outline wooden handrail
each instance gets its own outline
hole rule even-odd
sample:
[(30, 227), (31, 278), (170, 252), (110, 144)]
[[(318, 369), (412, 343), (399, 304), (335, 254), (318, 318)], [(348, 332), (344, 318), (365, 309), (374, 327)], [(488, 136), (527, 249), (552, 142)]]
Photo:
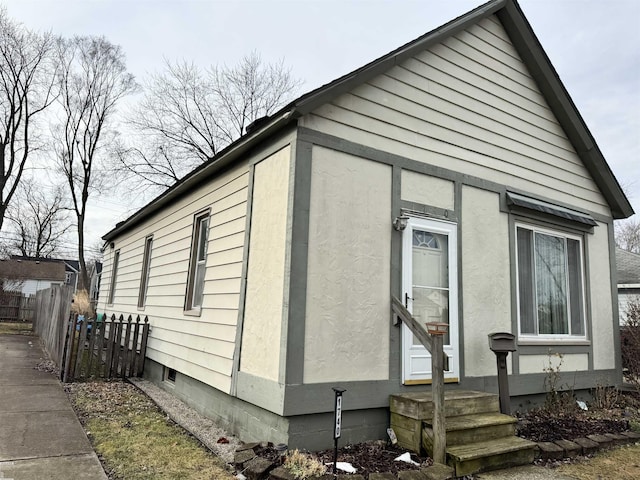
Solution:
[(394, 321), (395, 326), (399, 323), (396, 319), (400, 319), (412, 332), (431, 354), (432, 370), (432, 397), (434, 409), (433, 420), (433, 431), (434, 435), (433, 444), (433, 458), (435, 462), (444, 464), (446, 460), (446, 455), (445, 451), (446, 443), (445, 417), (444, 406), (444, 370), (448, 357), (443, 349), (443, 335), (438, 335), (430, 336), (424, 329), (415, 319), (400, 300), (392, 295), (391, 302), (392, 310), (395, 316)]
[[(394, 325), (399, 325), (399, 320), (406, 325), (414, 335), (425, 347), (432, 354), (432, 339), (426, 331), (415, 319), (400, 300), (396, 297), (392, 296), (391, 301), (391, 305), (394, 316)], [(445, 369), (447, 368), (449, 357), (444, 351), (443, 354)]]

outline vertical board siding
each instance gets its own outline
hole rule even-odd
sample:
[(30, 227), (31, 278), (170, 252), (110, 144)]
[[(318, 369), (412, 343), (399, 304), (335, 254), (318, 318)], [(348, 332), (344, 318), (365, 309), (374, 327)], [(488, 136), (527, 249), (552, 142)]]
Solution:
[(496, 16), (484, 20), (403, 62), (381, 75), (324, 105), (301, 119), (301, 125), (358, 143), (419, 161), (492, 181), (604, 215), (611, 214), (606, 201), (572, 146)]
[[(229, 391), (239, 303), (248, 189), (248, 165), (246, 163), (222, 174), (173, 204), (116, 240), (114, 249), (105, 252), (101, 297), (105, 299), (111, 276), (113, 251), (120, 250), (114, 306), (99, 305), (99, 312), (138, 314), (137, 301), (139, 292), (145, 236), (153, 234), (153, 246), (144, 314), (150, 318), (151, 324), (147, 354), (149, 358), (226, 392)], [(192, 237), (194, 214), (210, 208), (210, 220), (203, 304), (200, 316), (184, 315), (184, 306)]]

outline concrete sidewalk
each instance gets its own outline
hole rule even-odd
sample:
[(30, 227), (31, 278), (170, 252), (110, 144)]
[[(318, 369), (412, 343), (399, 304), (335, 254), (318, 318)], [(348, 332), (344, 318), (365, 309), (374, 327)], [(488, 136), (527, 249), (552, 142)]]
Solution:
[(39, 479), (54, 480), (72, 479), (87, 480), (107, 480), (106, 475), (81, 426), (58, 380), (51, 374), (33, 368), (46, 358), (37, 336), (0, 335), (0, 479), (28, 480)]

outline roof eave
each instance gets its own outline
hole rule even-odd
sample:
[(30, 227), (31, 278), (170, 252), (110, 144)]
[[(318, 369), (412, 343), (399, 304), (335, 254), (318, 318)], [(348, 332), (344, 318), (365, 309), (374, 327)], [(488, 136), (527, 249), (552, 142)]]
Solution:
[(503, 8), (498, 11), (497, 15), (511, 39), (515, 47), (528, 68), (570, 141), (609, 204), (614, 219), (624, 219), (634, 214), (633, 208), (623, 191), (596, 143), (591, 133), (563, 84), (518, 4), (513, 0), (507, 0)]
[(310, 92), (299, 98), (295, 103), (297, 111), (302, 115), (309, 113), (341, 94), (346, 92), (388, 70), (394, 66), (403, 62), (417, 53), (439, 43), (443, 39), (462, 31), (479, 20), (495, 13), (501, 9), (507, 4), (508, 0), (492, 0), (458, 17), (387, 54), (372, 61), (364, 66)]
[(102, 238), (105, 242), (104, 246), (119, 235), (155, 213), (172, 200), (182, 195), (201, 182), (211, 173), (227, 165), (261, 141), (280, 130), (297, 117), (294, 107), (276, 113), (275, 117), (259, 129), (243, 136), (227, 147), (217, 155), (188, 174), (167, 190), (161, 194), (124, 221), (117, 224), (115, 228), (106, 233)]

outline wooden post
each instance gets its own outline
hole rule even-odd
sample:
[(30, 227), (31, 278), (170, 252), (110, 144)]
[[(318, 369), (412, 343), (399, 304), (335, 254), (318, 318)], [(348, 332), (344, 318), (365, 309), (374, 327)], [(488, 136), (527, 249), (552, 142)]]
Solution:
[(446, 440), (445, 417), (444, 392), (444, 364), (443, 335), (431, 335), (432, 352), (432, 397), (434, 409), (433, 418), (433, 461), (439, 463), (446, 464)]

